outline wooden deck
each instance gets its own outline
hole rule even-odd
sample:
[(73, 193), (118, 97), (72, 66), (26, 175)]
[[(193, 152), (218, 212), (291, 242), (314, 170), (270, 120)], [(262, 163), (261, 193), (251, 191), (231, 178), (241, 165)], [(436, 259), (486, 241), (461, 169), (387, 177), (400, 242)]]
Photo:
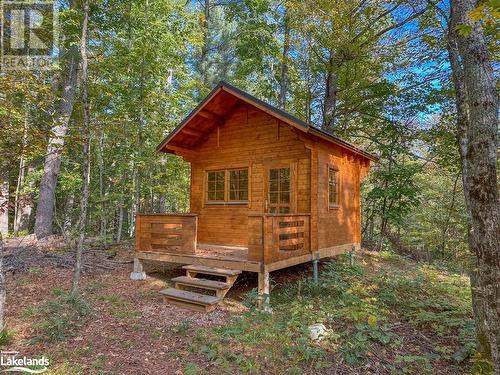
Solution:
[(140, 260), (145, 260), (223, 268), (260, 273), (269, 272), (294, 265), (337, 255), (350, 250), (354, 246), (359, 247), (359, 244), (348, 244), (316, 250), (312, 250), (311, 241), (310, 214), (290, 214), (282, 215), (260, 214), (248, 215), (248, 247), (205, 244), (197, 243), (198, 216), (194, 214), (158, 214), (142, 215), (137, 215), (136, 258)]
[(244, 247), (230, 246), (224, 246), (204, 244), (198, 244), (195, 254), (204, 257), (222, 259), (220, 260), (248, 261), (248, 248)]
[(190, 254), (183, 254), (174, 252), (142, 251), (137, 251), (136, 256), (140, 259), (150, 260), (182, 264), (202, 265), (212, 267), (217, 267), (233, 269), (252, 272), (260, 272), (261, 266), (261, 262), (249, 261), (248, 256), (248, 248), (244, 247), (226, 246), (202, 244), (198, 244), (194, 253)]

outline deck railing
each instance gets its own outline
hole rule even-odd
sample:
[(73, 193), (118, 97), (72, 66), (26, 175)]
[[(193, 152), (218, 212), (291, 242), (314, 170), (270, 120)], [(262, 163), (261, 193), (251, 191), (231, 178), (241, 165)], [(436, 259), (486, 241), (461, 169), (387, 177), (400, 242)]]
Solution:
[(250, 215), (248, 219), (248, 238), (249, 260), (260, 261), (267, 264), (303, 255), (310, 253), (310, 214), (266, 214), (262, 215)]
[(196, 214), (138, 214), (136, 217), (136, 251), (146, 251), (164, 253), (194, 254), (196, 250), (197, 240), (197, 224), (198, 219)]

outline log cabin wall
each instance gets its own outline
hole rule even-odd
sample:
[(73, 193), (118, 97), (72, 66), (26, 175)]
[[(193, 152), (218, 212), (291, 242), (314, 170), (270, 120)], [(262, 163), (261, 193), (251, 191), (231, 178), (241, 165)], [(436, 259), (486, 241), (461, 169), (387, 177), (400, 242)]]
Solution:
[[(259, 109), (249, 105), (241, 105), (225, 122), (218, 130), (211, 132), (205, 142), (196, 147), (196, 156), (191, 159), (191, 212), (198, 214), (198, 243), (247, 246), (248, 238), (248, 215), (265, 213), (265, 204), (267, 193), (267, 176), (269, 167), (291, 166), (291, 213), (310, 213), (310, 151), (299, 138), (298, 134), (287, 125), (282, 123)], [(229, 204), (221, 205), (207, 204), (206, 179), (206, 171), (239, 168), (249, 168), (249, 195), (248, 204)]]
[[(361, 159), (349, 151), (337, 146), (321, 141), (316, 144), (317, 150), (317, 206), (318, 222), (317, 226), (318, 240), (318, 249), (324, 249), (346, 244), (361, 244), (360, 199), (360, 180), (362, 165)], [(337, 169), (338, 197), (338, 204), (335, 208), (329, 205), (329, 189), (328, 180), (329, 168)]]

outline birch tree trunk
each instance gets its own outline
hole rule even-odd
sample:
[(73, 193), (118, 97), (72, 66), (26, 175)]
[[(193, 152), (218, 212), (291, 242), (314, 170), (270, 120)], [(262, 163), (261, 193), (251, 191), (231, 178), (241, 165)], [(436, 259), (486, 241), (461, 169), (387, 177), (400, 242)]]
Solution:
[(74, 206), (75, 194), (71, 192), (66, 200), (64, 217), (63, 226), (63, 232), (64, 236), (68, 237), (69, 236), (72, 224)]
[[(450, 7), (449, 38), (448, 48), (456, 95), (457, 119), (457, 135), (461, 157), (465, 200), (466, 200), (470, 225), (469, 236), (469, 245), (471, 252), (475, 257), (475, 264), (471, 276), (471, 286), (473, 290), (473, 304), (478, 336), (479, 348), (487, 359), (490, 350), (495, 373), (500, 374), (500, 208), (497, 177), (498, 127), (498, 112), (499, 106), (494, 75), (485, 37), (480, 23), (471, 21), (469, 14), (479, 3), (475, 0), (453, 0)], [(460, 26), (466, 26), (466, 32), (458, 32)]]
[(139, 178), (138, 174), (139, 174), (138, 170), (134, 163), (132, 174), (133, 182), (133, 199), (131, 207), (131, 213), (129, 229), (129, 234), (128, 232), (129, 237), (133, 237), (135, 230), (135, 218), (140, 209), (140, 185)]
[(9, 169), (2, 163), (0, 166), (0, 234), (4, 235), (8, 235), (9, 225), (9, 219), (8, 215), (9, 211), (9, 187), (10, 189), (9, 180)]
[(289, 82), (288, 66), (289, 62), (290, 36), (290, 32), (288, 11), (285, 8), (284, 15), (284, 35), (283, 48), (281, 70), (280, 84), (279, 105), (279, 109), (286, 110), (286, 99), (288, 90)]
[(23, 140), (22, 147), (19, 164), (19, 170), (17, 183), (15, 193), (14, 216), (14, 223), (13, 232), (14, 236), (17, 236), (19, 231), (20, 218), (22, 201), (21, 196), (21, 190), (24, 184), (26, 163), (25, 158), (25, 150), (27, 145), (28, 125), (28, 115), (29, 111), (26, 110), (24, 125), (23, 136)]
[(159, 198), (159, 213), (165, 213), (166, 211), (166, 194), (163, 192), (161, 192)]
[(21, 193), (22, 186), (24, 185), (25, 173), (24, 157), (25, 156), (21, 155), (19, 166), (19, 172), (16, 189), (15, 194), (15, 201), (13, 234), (16, 238), (20, 230), (21, 218), (21, 212), (22, 212), (21, 208), (23, 204)]
[(34, 204), (33, 192), (35, 184), (35, 180), (32, 178), (35, 168), (32, 164), (24, 168), (23, 176), (16, 217), (14, 224), (14, 228), (17, 229), (17, 233), (23, 231), (27, 232), (32, 224)]
[(105, 203), (104, 180), (104, 162), (103, 158), (104, 148), (104, 131), (101, 123), (99, 134), (99, 148), (98, 152), (99, 168), (99, 185), (100, 207), (100, 236), (106, 236), (106, 227), (107, 227), (105, 211)]
[(62, 91), (61, 98), (59, 102), (55, 124), (53, 128), (48, 142), (46, 159), (45, 157), (44, 169), (39, 188), (39, 199), (36, 212), (35, 231), (36, 237), (40, 239), (48, 236), (52, 234), (52, 227), (54, 218), (55, 194), (57, 180), (60, 170), (61, 158), (61, 154), (68, 128), (69, 121), (73, 110), (77, 81), (77, 71), (79, 62), (78, 51), (77, 47), (72, 47), (68, 52), (68, 57), (65, 64), (66, 68), (62, 84)]
[(123, 197), (120, 197), (119, 205), (118, 209), (117, 220), (116, 241), (116, 243), (120, 243), (122, 238), (123, 222), (123, 215), (124, 217), (123, 206), (124, 206)]
[(82, 266), (82, 255), (85, 236), (90, 180), (90, 113), (88, 91), (88, 72), (87, 49), (86, 49), (88, 33), (89, 9), (89, 0), (85, 0), (83, 6), (84, 16), (82, 26), (82, 33), (80, 46), (82, 65), (82, 97), (84, 113), (83, 120), (83, 163), (82, 186), (82, 191), (80, 203), (79, 234), (76, 251), (76, 258), (71, 293), (76, 295), (79, 291), (79, 285)]

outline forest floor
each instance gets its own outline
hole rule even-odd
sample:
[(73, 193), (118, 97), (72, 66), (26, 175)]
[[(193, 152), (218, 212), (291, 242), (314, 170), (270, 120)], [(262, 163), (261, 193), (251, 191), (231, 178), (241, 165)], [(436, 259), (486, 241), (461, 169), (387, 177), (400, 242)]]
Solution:
[[(51, 361), (47, 374), (228, 374), (243, 373), (276, 374), (387, 374), (404, 373), (463, 374), (471, 372), (471, 357), (474, 351), (474, 330), (470, 302), (470, 291), (467, 278), (387, 253), (362, 252), (356, 256), (356, 265), (352, 268), (343, 257), (321, 262), (319, 286), (312, 283), (310, 265), (302, 265), (272, 273), (272, 314), (258, 312), (252, 307), (255, 297), (256, 276), (252, 274), (242, 274), (219, 309), (207, 314), (188, 311), (164, 303), (158, 292), (167, 285), (169, 278), (183, 274), (180, 269), (148, 264), (148, 280), (137, 282), (129, 280), (130, 264), (123, 262), (130, 256), (128, 247), (116, 247), (106, 250), (118, 260), (117, 268), (86, 273), (82, 281), (82, 299), (68, 297), (72, 273), (71, 268), (60, 268), (45, 264), (7, 275), (7, 323), (10, 337), (1, 350), (17, 351), (24, 356), (48, 356)], [(327, 335), (319, 342), (310, 341), (307, 326), (320, 322), (327, 327)]]

